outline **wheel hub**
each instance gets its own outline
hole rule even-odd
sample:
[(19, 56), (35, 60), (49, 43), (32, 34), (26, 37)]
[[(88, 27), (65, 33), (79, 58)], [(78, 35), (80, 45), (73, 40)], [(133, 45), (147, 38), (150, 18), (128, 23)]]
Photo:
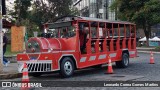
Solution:
[(64, 65), (64, 69), (66, 74), (70, 74), (73, 68), (72, 67), (71, 62), (67, 61)]
[(128, 60), (126, 56), (124, 59), (124, 63), (127, 67), (128, 63)]

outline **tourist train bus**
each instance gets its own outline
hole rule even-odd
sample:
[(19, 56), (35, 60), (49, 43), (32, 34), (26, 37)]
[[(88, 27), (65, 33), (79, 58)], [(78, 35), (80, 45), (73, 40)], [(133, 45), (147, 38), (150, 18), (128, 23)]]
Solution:
[(72, 76), (75, 70), (77, 70), (93, 66), (100, 66), (108, 63), (108, 56), (112, 57), (111, 58), (111, 61), (116, 63), (116, 66), (121, 68), (125, 68), (129, 66), (129, 58), (133, 58), (137, 56), (136, 45), (136, 25), (132, 23), (123, 21), (112, 21), (101, 19), (85, 17), (64, 17), (60, 19), (53, 23), (46, 23), (45, 26), (45, 32), (50, 33), (50, 36), (46, 38), (47, 37), (31, 37), (26, 44), (26, 52), (17, 54), (17, 60), (19, 67), (19, 71), (22, 72), (22, 67), (24, 62), (28, 63), (27, 64), (28, 72), (32, 74), (34, 76), (39, 76), (43, 73), (57, 71), (64, 77), (68, 77)]

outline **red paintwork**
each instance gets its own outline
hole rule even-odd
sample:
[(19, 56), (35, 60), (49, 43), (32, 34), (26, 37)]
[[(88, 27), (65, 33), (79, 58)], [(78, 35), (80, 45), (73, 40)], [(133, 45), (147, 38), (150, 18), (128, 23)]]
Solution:
[[(40, 44), (40, 52), (30, 53), (26, 53), (18, 54), (17, 57), (17, 61), (30, 61), (30, 57), (32, 53), (32, 55), (38, 55), (39, 59), (38, 57), (37, 60), (52, 60), (53, 63), (52, 64), (53, 70), (59, 70), (60, 67), (59, 62), (63, 56), (73, 56), (75, 59), (76, 65), (78, 69), (87, 67), (95, 65), (108, 63), (108, 58), (107, 58), (111, 53), (112, 57), (111, 58), (112, 62), (119, 61), (121, 60), (122, 56), (123, 49), (128, 49), (129, 52), (131, 52), (130, 57), (135, 57), (137, 56), (136, 45), (136, 38), (132, 38), (132, 37), (127, 38), (125, 33), (124, 36), (124, 38), (120, 38), (120, 37), (116, 39), (112, 37), (108, 38), (104, 38), (101, 46), (103, 49), (102, 53), (101, 51), (100, 53), (100, 38), (95, 39), (91, 38), (89, 38), (86, 44), (86, 50), (87, 54), (81, 54), (80, 49), (79, 39), (79, 35), (78, 22), (88, 22), (89, 24), (89, 21), (81, 19), (80, 20), (76, 20), (72, 23), (76, 28), (76, 36), (71, 38), (45, 38), (41, 37), (37, 38), (38, 37), (32, 38), (30, 38), (28, 42), (33, 41), (33, 40)], [(92, 53), (91, 48), (91, 42), (95, 42), (95, 53)], [(86, 57), (85, 61), (83, 62), (81, 62), (82, 57)], [(49, 49), (52, 48), (52, 52), (48, 52), (48, 48)], [(124, 25), (124, 32), (126, 33), (126, 28)], [(104, 29), (108, 30), (110, 30), (106, 28), (106, 24)], [(133, 25), (135, 30), (136, 30), (135, 25)], [(127, 45), (126, 46), (126, 41), (129, 44)], [(122, 43), (122, 45), (121, 46), (118, 44)], [(110, 41), (110, 43), (107, 43), (107, 41)], [(89, 60), (91, 59), (96, 59), (94, 60)], [(107, 31), (108, 33), (109, 36), (109, 31)], [(99, 59), (99, 58), (103, 58), (104, 59)], [(117, 32), (120, 33), (120, 31)], [(113, 26), (114, 22), (112, 25)], [(119, 28), (119, 23), (118, 26)], [(88, 25), (90, 26), (90, 24)], [(88, 28), (90, 29), (90, 27)], [(119, 33), (118, 35), (120, 35)], [(97, 30), (98, 32), (98, 29)], [(107, 46), (108, 45), (110, 46)], [(108, 51), (109, 50), (111, 51)]]

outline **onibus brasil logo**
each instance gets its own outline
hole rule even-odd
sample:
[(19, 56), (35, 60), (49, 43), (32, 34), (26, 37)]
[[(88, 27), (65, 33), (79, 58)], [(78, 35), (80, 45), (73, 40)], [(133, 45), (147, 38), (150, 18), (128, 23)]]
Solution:
[(42, 87), (42, 84), (40, 83), (27, 83), (13, 82), (2, 82), (2, 87)]

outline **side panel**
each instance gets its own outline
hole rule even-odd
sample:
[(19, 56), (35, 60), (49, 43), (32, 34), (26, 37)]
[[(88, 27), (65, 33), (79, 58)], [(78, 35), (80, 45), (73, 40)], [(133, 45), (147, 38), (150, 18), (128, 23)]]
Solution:
[(78, 62), (79, 64), (79, 68), (83, 68), (96, 65), (108, 63), (108, 55), (110, 55), (112, 62), (118, 61), (122, 59), (118, 56), (118, 51), (114, 51), (112, 52), (105, 52), (95, 53), (89, 54), (81, 55), (80, 61)]
[(130, 58), (133, 58), (137, 56), (137, 50), (136, 49), (134, 50), (129, 50)]
[[(98, 53), (90, 54), (81, 55), (80, 60), (78, 62), (78, 68), (83, 68), (96, 65), (103, 64), (107, 64), (108, 62), (108, 55), (110, 55), (112, 62), (119, 61), (121, 60), (122, 56), (122, 54), (123, 50), (117, 50), (119, 51), (107, 52), (102, 52)], [(131, 58), (136, 57), (137, 53), (136, 50), (129, 50), (130, 59)]]

